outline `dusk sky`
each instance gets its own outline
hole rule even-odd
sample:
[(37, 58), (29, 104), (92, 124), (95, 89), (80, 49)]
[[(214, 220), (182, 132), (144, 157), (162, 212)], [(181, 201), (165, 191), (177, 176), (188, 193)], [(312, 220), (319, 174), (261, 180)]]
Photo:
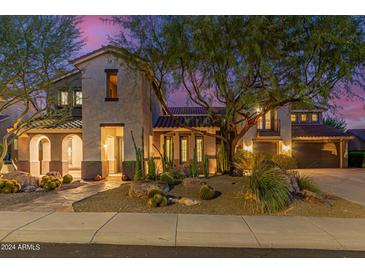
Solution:
[[(87, 40), (86, 44), (80, 53), (80, 54), (84, 54), (88, 52), (96, 49), (103, 45), (108, 44), (107, 35), (113, 36), (119, 32), (119, 27), (114, 25), (105, 23), (100, 20), (100, 16), (85, 16), (83, 21), (81, 25), (81, 29), (84, 36)], [(341, 117), (345, 119), (349, 128), (365, 128), (365, 102), (356, 100), (350, 101), (345, 99), (341, 99), (335, 102), (342, 108), (337, 111)], [(178, 106), (182, 106), (187, 104), (186, 95), (182, 93), (178, 93), (176, 92), (169, 97), (169, 101), (170, 105)], [(362, 91), (362, 97), (364, 97), (365, 93)], [(360, 90), (357, 94), (361, 94)]]

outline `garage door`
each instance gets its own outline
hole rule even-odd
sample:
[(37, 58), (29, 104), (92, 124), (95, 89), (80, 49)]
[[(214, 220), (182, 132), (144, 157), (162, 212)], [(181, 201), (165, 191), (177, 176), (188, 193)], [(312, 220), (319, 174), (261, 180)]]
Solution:
[(263, 152), (268, 153), (272, 155), (276, 155), (277, 153), (277, 143), (275, 142), (254, 142), (253, 146), (254, 152)]
[(297, 142), (293, 142), (293, 157), (295, 157), (298, 163), (298, 168), (338, 168), (340, 165), (340, 160), (338, 151), (339, 145), (333, 142), (315, 143)]

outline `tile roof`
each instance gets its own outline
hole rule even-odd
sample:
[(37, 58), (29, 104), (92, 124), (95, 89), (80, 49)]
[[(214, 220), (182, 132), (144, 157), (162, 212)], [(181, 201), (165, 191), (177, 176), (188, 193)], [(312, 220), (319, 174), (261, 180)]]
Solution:
[(174, 128), (181, 127), (181, 124), (191, 127), (214, 127), (214, 126), (211, 120), (206, 116), (179, 116), (175, 117), (179, 120), (179, 123), (169, 116), (160, 116), (154, 125), (154, 128)]
[[(208, 114), (205, 108), (201, 107), (169, 107), (170, 111), (175, 115), (206, 115)], [(225, 108), (223, 107), (212, 107), (213, 111), (218, 114), (224, 114), (225, 112)]]
[(360, 139), (360, 140), (365, 141), (365, 129), (350, 129), (346, 131), (348, 132), (346, 133), (348, 133)]
[(333, 128), (327, 125), (326, 125), (320, 124), (322, 125), (292, 125), (292, 137), (345, 137), (352, 137), (349, 134), (338, 129)]
[(52, 120), (49, 119), (45, 120), (39, 120), (34, 122), (31, 126), (34, 130), (35, 128), (54, 129), (81, 129), (82, 127), (82, 120), (80, 119), (75, 119), (67, 121), (61, 123), (56, 120)]

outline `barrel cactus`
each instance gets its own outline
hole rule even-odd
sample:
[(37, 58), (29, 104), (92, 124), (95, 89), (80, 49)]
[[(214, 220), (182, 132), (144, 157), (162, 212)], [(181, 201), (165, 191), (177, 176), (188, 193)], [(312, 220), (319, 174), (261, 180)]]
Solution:
[(202, 185), (200, 189), (199, 195), (202, 200), (210, 200), (214, 198), (215, 196), (215, 192), (214, 188), (210, 186), (207, 184), (203, 185)]
[(16, 193), (20, 191), (21, 189), (21, 184), (15, 180), (7, 179), (0, 179), (0, 192), (3, 193), (7, 194), (10, 193)]
[(155, 192), (154, 196), (149, 198), (147, 202), (148, 206), (153, 207), (162, 207), (167, 206), (168, 202), (167, 198), (165, 193), (159, 193)]
[(152, 189), (150, 190), (149, 190), (148, 194), (148, 198), (152, 198), (157, 194), (159, 194), (165, 196), (166, 194), (162, 191), (158, 189)]
[(45, 177), (44, 175), (39, 183), (39, 187), (40, 187), (48, 191), (53, 190), (60, 187), (62, 183), (61, 180), (53, 176), (48, 176), (46, 175)]
[(63, 176), (63, 178), (62, 183), (64, 184), (68, 184), (72, 183), (73, 179), (73, 176), (69, 174), (67, 174)]

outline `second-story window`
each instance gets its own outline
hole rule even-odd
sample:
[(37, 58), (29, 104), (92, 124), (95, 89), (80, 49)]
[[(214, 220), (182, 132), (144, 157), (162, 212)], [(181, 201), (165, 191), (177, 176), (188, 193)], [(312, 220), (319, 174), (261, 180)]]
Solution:
[(68, 91), (61, 91), (60, 94), (60, 105), (63, 106), (67, 106), (69, 101), (68, 100), (68, 93), (69, 95)]
[(301, 122), (307, 122), (307, 114), (306, 113), (302, 113), (301, 116)]
[(272, 113), (271, 111), (267, 111), (264, 116), (261, 116), (258, 120), (257, 124), (257, 128), (260, 130), (271, 130), (272, 128)]
[(291, 122), (295, 123), (297, 120), (297, 115), (295, 114), (291, 114)]
[(318, 114), (316, 113), (312, 113), (311, 118), (312, 122), (316, 122), (314, 123), (318, 122)]
[(271, 111), (268, 111), (265, 115), (265, 129), (271, 129)]
[(82, 93), (81, 89), (76, 89), (74, 95), (74, 105), (77, 106), (81, 106), (82, 104)]
[(105, 69), (107, 81), (106, 86), (107, 93), (106, 91), (106, 99), (116, 100), (118, 97), (118, 91), (117, 86), (118, 78), (117, 76), (118, 70), (114, 69)]

